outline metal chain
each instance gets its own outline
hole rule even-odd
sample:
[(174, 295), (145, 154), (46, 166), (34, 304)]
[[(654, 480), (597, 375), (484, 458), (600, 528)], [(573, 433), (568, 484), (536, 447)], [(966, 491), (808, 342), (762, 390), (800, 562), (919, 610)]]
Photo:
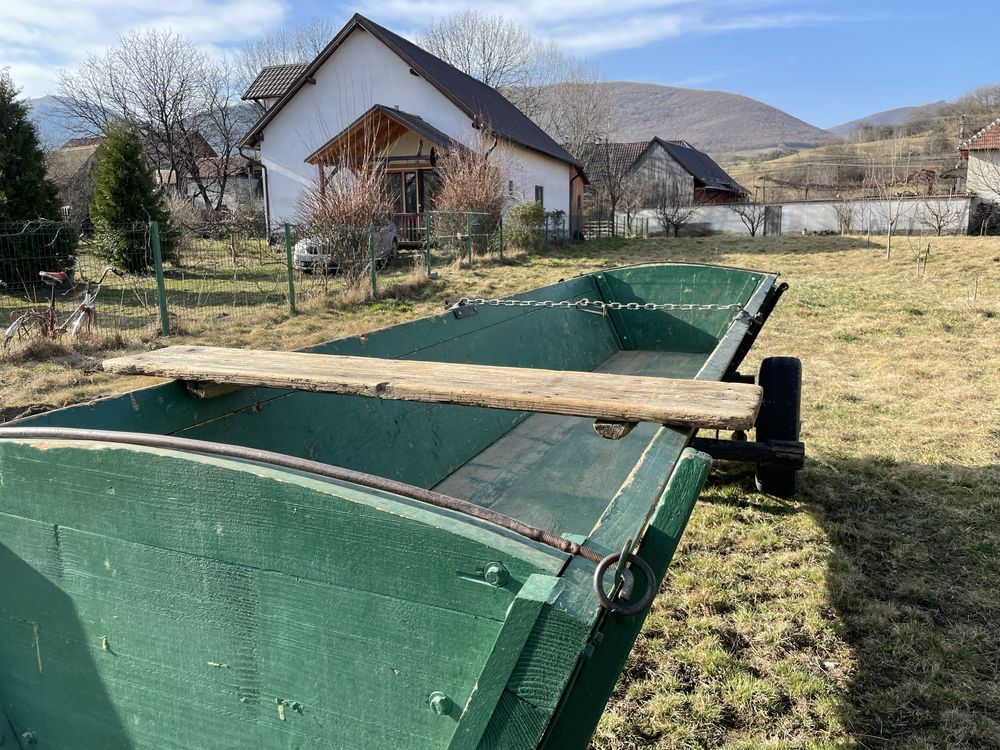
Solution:
[(581, 309), (594, 308), (599, 311), (614, 310), (645, 311), (668, 310), (700, 310), (713, 311), (742, 310), (744, 306), (737, 304), (729, 304), (725, 305), (713, 304), (651, 303), (636, 303), (607, 302), (585, 298), (575, 301), (557, 301), (527, 300), (507, 298), (496, 298), (492, 299), (478, 298), (462, 298), (453, 307), (464, 305), (477, 305), (523, 307), (534, 307), (556, 309), (567, 309), (574, 308)]

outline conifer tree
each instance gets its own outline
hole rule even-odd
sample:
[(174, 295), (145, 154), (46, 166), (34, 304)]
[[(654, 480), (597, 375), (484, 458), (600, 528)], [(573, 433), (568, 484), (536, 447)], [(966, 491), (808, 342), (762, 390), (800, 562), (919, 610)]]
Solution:
[(20, 93), (7, 72), (0, 69), (0, 281), (10, 289), (29, 286), (38, 282), (38, 272), (64, 270), (72, 267), (76, 242), (76, 232), (55, 222), (61, 217), (57, 187), (47, 179), (45, 159), (34, 124), (28, 119), (29, 107), (20, 98)]
[(152, 256), (149, 250), (146, 228), (150, 222), (157, 221), (160, 226), (161, 251), (165, 260), (173, 257), (174, 242), (163, 197), (156, 184), (146, 159), (141, 136), (135, 128), (123, 123), (113, 123), (106, 128), (105, 139), (97, 151), (97, 166), (94, 172), (94, 199), (90, 208), (95, 227), (95, 237), (98, 255), (123, 271), (140, 272), (152, 265)]

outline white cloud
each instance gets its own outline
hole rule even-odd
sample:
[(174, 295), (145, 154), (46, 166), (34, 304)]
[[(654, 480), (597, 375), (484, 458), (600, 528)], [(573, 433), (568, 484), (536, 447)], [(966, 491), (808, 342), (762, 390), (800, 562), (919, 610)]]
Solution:
[[(801, 9), (806, 3), (801, 0), (613, 0), (535, 0), (531, 2), (508, 2), (504, 0), (486, 0), (473, 6), (486, 14), (501, 15), (525, 26), (537, 36), (550, 39), (575, 52), (589, 54), (614, 50), (633, 49), (686, 34), (714, 34), (753, 29), (801, 27), (842, 19), (843, 15)], [(397, 29), (406, 29), (446, 16), (472, 6), (467, 0), (370, 0), (370, 4), (361, 10), (378, 21)]]
[(62, 68), (71, 68), (89, 53), (100, 50), (114, 43), (119, 36), (131, 29), (169, 28), (207, 47), (226, 46), (270, 31), (286, 23), (287, 8), (281, 0), (171, 0), (153, 3), (148, 0), (46, 0), (42, 3), (19, 0), (0, 0), (0, 67), (9, 67), (14, 80), (30, 97), (54, 92), (56, 72)]

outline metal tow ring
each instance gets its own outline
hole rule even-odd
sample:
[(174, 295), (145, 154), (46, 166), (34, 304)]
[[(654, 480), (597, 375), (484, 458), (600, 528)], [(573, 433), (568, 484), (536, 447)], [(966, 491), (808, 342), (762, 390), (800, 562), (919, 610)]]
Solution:
[[(642, 597), (636, 602), (627, 605), (614, 602), (605, 591), (603, 584), (604, 575), (610, 567), (621, 559), (625, 553), (620, 552), (605, 556), (597, 566), (594, 575), (594, 588), (601, 606), (616, 614), (624, 616), (632, 616), (640, 613), (650, 606), (655, 596), (658, 587), (655, 575), (649, 564), (643, 559), (632, 553), (627, 554), (626, 562), (638, 567), (642, 572), (646, 580), (646, 588)], [(631, 594), (631, 586), (622, 586), (622, 593)], [(625, 592), (626, 587), (629, 591)]]

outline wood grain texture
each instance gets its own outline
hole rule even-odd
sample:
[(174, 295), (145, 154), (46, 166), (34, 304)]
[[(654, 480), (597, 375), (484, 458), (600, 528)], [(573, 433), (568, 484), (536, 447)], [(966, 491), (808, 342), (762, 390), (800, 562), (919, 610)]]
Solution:
[(749, 429), (753, 424), (762, 399), (759, 386), (739, 383), (724, 383), (523, 368), (341, 356), (193, 346), (177, 346), (104, 361), (105, 371), (244, 385), (278, 387), (393, 400), (445, 403), (623, 421), (680, 425), (711, 429)]
[(472, 750), (478, 746), (502, 696), (509, 677), (534, 626), (542, 607), (547, 603), (558, 583), (557, 577), (536, 574), (529, 577), (511, 604), (508, 614), (473, 690), (466, 703), (449, 746), (451, 750)]

